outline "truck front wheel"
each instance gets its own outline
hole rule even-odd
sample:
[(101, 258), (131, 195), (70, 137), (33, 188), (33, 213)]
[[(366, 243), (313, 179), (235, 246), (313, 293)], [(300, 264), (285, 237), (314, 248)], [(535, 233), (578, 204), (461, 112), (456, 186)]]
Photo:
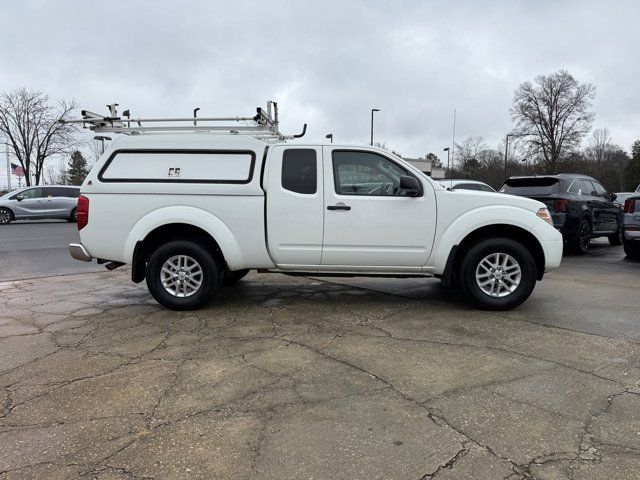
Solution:
[(466, 292), (475, 303), (486, 310), (508, 310), (514, 308), (522, 303), (530, 296), (536, 283), (537, 273), (535, 261), (529, 250), (520, 243), (509, 238), (490, 238), (480, 241), (471, 247), (463, 258), (460, 270), (461, 282)]
[(200, 244), (183, 240), (169, 241), (155, 250), (150, 256), (146, 273), (146, 280), (149, 291), (157, 302), (169, 309), (176, 310), (192, 310), (200, 308), (210, 300), (218, 290), (220, 281), (220, 273), (215, 261), (209, 252)]

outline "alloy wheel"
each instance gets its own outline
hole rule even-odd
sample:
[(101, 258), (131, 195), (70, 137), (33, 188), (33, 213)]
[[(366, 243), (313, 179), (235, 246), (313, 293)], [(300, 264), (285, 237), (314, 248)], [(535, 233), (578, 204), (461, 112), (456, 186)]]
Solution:
[(486, 294), (492, 297), (504, 297), (514, 292), (520, 283), (522, 276), (521, 268), (517, 260), (509, 254), (498, 252), (485, 256), (477, 265), (475, 274), (477, 286)]
[(11, 214), (8, 210), (4, 209), (0, 209), (0, 224), (6, 224), (10, 222), (11, 220)]
[(586, 252), (589, 248), (591, 239), (591, 235), (589, 223), (585, 221), (583, 221), (580, 228), (579, 237), (579, 244), (581, 251)]
[(170, 294), (176, 297), (188, 297), (196, 293), (201, 287), (203, 280), (203, 271), (201, 265), (192, 257), (185, 255), (175, 255), (166, 260), (163, 265), (160, 272), (161, 282), (165, 290)]

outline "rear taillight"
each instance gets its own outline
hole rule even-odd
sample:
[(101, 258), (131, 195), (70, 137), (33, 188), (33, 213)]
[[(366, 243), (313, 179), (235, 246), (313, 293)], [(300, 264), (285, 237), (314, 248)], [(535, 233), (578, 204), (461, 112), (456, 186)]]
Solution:
[(635, 199), (626, 199), (624, 205), (624, 213), (634, 213), (635, 211)]
[(81, 194), (78, 198), (77, 213), (77, 224), (78, 230), (82, 229), (88, 224), (89, 212), (89, 199)]
[(568, 200), (561, 199), (556, 201), (555, 200), (553, 209), (554, 213), (567, 213), (569, 210), (569, 204)]

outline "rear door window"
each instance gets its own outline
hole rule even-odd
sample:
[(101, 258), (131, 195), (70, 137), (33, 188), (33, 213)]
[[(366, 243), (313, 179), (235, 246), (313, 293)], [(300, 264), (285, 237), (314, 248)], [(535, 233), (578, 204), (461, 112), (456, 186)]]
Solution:
[(65, 197), (66, 195), (66, 190), (68, 189), (61, 187), (45, 187), (43, 188), (44, 192), (44, 197)]
[(287, 149), (283, 152), (281, 184), (284, 189), (301, 194), (315, 194), (317, 191), (317, 157), (315, 149), (295, 149)]

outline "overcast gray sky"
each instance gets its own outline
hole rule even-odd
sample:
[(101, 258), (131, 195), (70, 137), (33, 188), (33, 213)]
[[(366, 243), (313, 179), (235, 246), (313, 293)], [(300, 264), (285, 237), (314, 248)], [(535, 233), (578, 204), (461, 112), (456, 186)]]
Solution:
[(240, 1), (17, 1), (1, 0), (2, 14), (0, 33), (0, 91), (23, 86), (47, 91), (52, 98), (75, 98), (83, 108), (102, 112), (106, 103), (117, 102), (135, 115), (190, 115), (195, 106), (201, 107), (200, 115), (248, 114), (268, 99), (279, 101), (283, 130), (295, 134), (304, 122), (309, 123), (308, 140), (320, 140), (331, 131), (339, 143), (368, 143), (370, 107), (382, 109), (376, 118), (376, 139), (409, 157), (434, 152), (442, 157), (442, 148), (451, 144), (453, 108), (457, 108), (457, 141), (471, 135), (480, 135), (495, 147), (512, 127), (509, 112), (514, 89), (523, 81), (565, 68), (579, 80), (591, 82), (597, 87), (595, 127), (609, 127), (614, 140), (628, 151), (632, 141), (640, 137), (639, 63), (640, 38), (636, 32), (640, 11), (639, 1), (385, 1), (246, 2)]

